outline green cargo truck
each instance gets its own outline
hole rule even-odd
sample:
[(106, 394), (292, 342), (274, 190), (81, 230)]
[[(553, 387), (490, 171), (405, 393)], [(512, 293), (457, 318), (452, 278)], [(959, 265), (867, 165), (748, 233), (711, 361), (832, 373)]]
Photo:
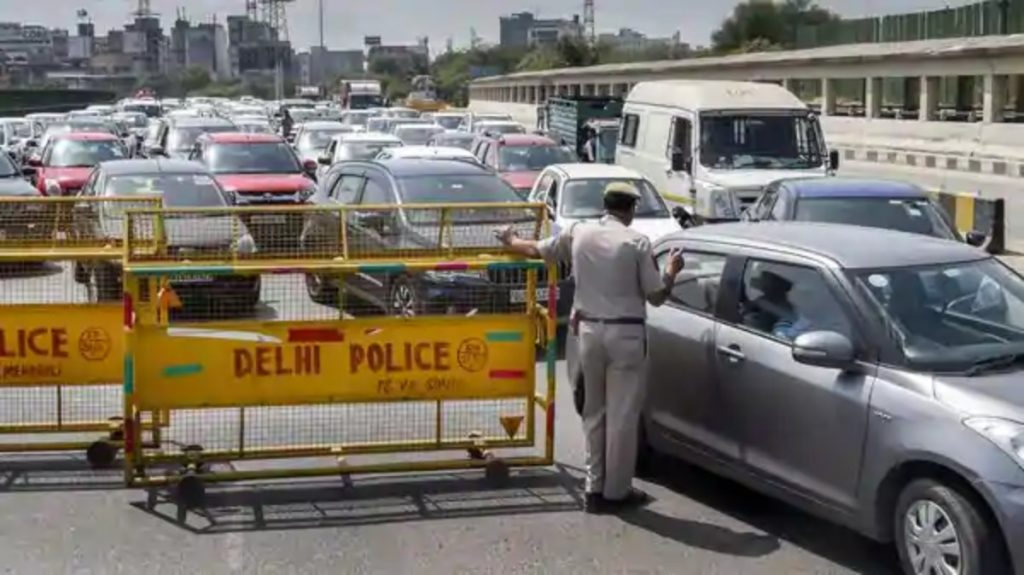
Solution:
[[(598, 96), (582, 96), (570, 98), (551, 98), (538, 111), (538, 127), (555, 140), (574, 149), (582, 161), (595, 161), (599, 163), (614, 163), (615, 149), (623, 103), (622, 98)], [(596, 136), (589, 152), (587, 146), (592, 136)]]

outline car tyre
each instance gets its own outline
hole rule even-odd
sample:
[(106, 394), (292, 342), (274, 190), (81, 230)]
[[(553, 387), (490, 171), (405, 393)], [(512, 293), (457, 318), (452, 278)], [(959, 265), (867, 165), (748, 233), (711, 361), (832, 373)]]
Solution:
[(963, 494), (958, 488), (930, 479), (919, 479), (908, 484), (900, 494), (894, 513), (894, 537), (903, 573), (914, 575), (928, 575), (942, 572), (943, 563), (955, 567), (952, 571), (963, 575), (994, 575), (1008, 572), (1008, 564), (997, 527), (982, 513), (974, 499)]
[(389, 290), (387, 314), (392, 316), (407, 317), (413, 317), (424, 314), (425, 309), (423, 300), (411, 277), (403, 275), (392, 281)]
[(306, 273), (305, 278), (306, 289), (310, 298), (316, 303), (324, 305), (335, 305), (338, 301), (338, 290), (333, 288), (330, 283), (322, 275), (314, 273)]
[(84, 285), (89, 283), (91, 274), (88, 266), (82, 262), (74, 262), (73, 267), (73, 273), (74, 281), (79, 284)]

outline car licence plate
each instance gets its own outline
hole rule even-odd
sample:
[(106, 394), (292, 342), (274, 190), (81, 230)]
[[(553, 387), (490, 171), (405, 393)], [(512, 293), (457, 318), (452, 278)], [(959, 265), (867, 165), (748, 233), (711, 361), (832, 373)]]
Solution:
[[(516, 289), (510, 291), (510, 303), (525, 303), (526, 299), (526, 289)], [(548, 287), (537, 287), (535, 291), (537, 302), (548, 302)], [(558, 296), (558, 290), (556, 287), (556, 299)]]
[(272, 214), (268, 215), (254, 215), (251, 221), (255, 224), (265, 224), (277, 225), (286, 223), (286, 216), (281, 214)]

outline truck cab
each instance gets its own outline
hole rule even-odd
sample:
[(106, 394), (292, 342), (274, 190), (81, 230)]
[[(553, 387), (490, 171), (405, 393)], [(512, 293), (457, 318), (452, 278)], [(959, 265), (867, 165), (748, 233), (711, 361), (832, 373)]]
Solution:
[(615, 156), (617, 164), (637, 170), (653, 181), (665, 200), (674, 207), (679, 205), (699, 224), (735, 220), (756, 201), (765, 185), (780, 178), (826, 176), (838, 168), (838, 154), (827, 149), (817, 117), (799, 98), (778, 85), (761, 83), (678, 80), (638, 82), (625, 102)]

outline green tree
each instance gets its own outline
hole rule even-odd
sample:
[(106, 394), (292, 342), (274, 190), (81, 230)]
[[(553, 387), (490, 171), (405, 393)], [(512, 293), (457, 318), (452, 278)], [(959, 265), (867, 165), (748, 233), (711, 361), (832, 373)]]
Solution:
[(838, 16), (824, 8), (819, 7), (810, 0), (789, 0), (779, 3), (768, 0), (747, 0), (735, 6), (733, 12), (712, 35), (712, 44), (715, 51), (721, 53), (749, 51), (777, 48), (792, 48), (796, 46), (798, 33), (802, 27), (819, 25), (838, 20)]
[(181, 75), (180, 80), (180, 84), (182, 91), (186, 94), (202, 90), (212, 83), (212, 79), (208, 70), (199, 66), (194, 66), (186, 69)]

